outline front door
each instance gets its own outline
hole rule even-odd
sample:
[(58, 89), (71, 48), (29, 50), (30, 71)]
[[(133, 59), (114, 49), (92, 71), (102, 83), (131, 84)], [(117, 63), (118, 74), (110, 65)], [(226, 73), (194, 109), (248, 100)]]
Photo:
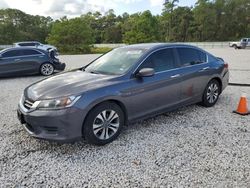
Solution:
[(151, 77), (146, 77), (140, 78), (132, 77), (130, 81), (130, 87), (123, 92), (128, 95), (129, 104), (131, 104), (129, 107), (129, 116), (132, 119), (163, 110), (164, 109), (172, 106), (178, 103), (180, 98), (180, 84), (179, 86), (180, 79), (180, 75), (178, 71), (173, 51), (172, 49), (163, 49), (155, 52), (146, 59), (141, 65), (135, 73), (144, 68), (152, 68), (155, 70), (155, 74)]
[(11, 75), (15, 75), (16, 71), (17, 73), (19, 69), (19, 66), (18, 66), (21, 59), (20, 57), (22, 56), (21, 51), (19, 50), (9, 50), (5, 52), (4, 52), (1, 57), (0, 62), (0, 72), (1, 76)]

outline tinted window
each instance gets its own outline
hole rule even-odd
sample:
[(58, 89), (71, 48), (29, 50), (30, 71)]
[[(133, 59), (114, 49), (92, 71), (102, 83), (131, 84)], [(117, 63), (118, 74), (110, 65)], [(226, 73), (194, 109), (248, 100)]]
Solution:
[(175, 63), (175, 61), (173, 51), (172, 49), (163, 49), (165, 50), (161, 50), (154, 53), (149, 57), (147, 59), (140, 68), (154, 68), (155, 72), (159, 72), (176, 68)]
[(207, 62), (207, 54), (201, 51), (198, 51), (198, 52), (200, 56), (200, 61), (203, 62)]
[(35, 50), (22, 50), (23, 55), (40, 55), (41, 53)]
[(177, 50), (180, 60), (181, 65), (183, 66), (187, 66), (202, 63), (200, 62), (204, 62), (208, 61), (206, 59), (206, 54), (202, 52), (195, 49), (189, 48), (177, 48)]
[(12, 57), (21, 56), (22, 54), (20, 50), (12, 50), (8, 51), (2, 54), (2, 57)]
[(209, 54), (208, 55), (208, 62), (214, 62), (219, 60), (215, 57)]

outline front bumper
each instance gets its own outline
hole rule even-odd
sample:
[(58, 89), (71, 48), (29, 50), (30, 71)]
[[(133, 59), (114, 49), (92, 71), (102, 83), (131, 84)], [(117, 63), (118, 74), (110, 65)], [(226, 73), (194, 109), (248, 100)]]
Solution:
[(21, 123), (24, 127), (27, 132), (32, 136), (36, 138), (55, 141), (62, 142), (70, 142), (82, 139), (82, 127), (84, 119), (86, 115), (85, 113), (78, 109), (73, 107), (61, 110), (53, 110), (47, 111), (43, 110), (37, 110), (30, 112), (25, 112), (19, 104), (17, 112), (18, 118)]

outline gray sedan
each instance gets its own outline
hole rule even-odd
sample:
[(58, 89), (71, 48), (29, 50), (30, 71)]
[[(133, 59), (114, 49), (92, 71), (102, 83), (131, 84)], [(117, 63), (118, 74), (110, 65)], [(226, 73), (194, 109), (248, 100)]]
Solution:
[(223, 60), (212, 55), (201, 49), (189, 45), (167, 44), (138, 44), (115, 49), (95, 60), (87, 66), (77, 70), (65, 73), (37, 82), (26, 88), (19, 104), (18, 113), (19, 119), (29, 134), (37, 138), (59, 141), (69, 141), (84, 138), (91, 144), (103, 145), (112, 141), (120, 134), (122, 127), (130, 122), (149, 117), (175, 109), (185, 105), (199, 103), (207, 107), (213, 106), (217, 101), (224, 88), (228, 85), (229, 76), (228, 65)]
[(59, 59), (55, 58), (53, 55), (46, 51), (41, 49), (29, 47), (24, 47), (22, 48), (11, 48), (0, 51), (0, 77), (15, 76), (22, 75), (37, 74), (41, 74), (45, 76), (48, 76), (54, 73), (55, 70), (60, 70), (60, 71), (65, 69), (65, 64), (60, 62)]

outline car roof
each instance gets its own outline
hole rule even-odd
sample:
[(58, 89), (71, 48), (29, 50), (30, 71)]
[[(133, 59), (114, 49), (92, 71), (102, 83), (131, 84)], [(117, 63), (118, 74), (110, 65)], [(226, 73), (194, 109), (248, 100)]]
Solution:
[(1, 53), (6, 51), (13, 50), (37, 50), (41, 52), (46, 53), (46, 51), (42, 49), (34, 47), (10, 47), (12, 48), (7, 48), (2, 50), (1, 52), (0, 50)]
[(143, 43), (139, 44), (136, 44), (128, 45), (120, 48), (140, 49), (151, 50), (159, 49), (157, 48), (172, 47), (186, 47), (190, 48), (190, 47), (194, 48), (199, 49), (198, 47), (192, 45), (179, 43)]
[(27, 43), (41, 43), (37, 41), (21, 41), (23, 42), (17, 42), (13, 44)]

